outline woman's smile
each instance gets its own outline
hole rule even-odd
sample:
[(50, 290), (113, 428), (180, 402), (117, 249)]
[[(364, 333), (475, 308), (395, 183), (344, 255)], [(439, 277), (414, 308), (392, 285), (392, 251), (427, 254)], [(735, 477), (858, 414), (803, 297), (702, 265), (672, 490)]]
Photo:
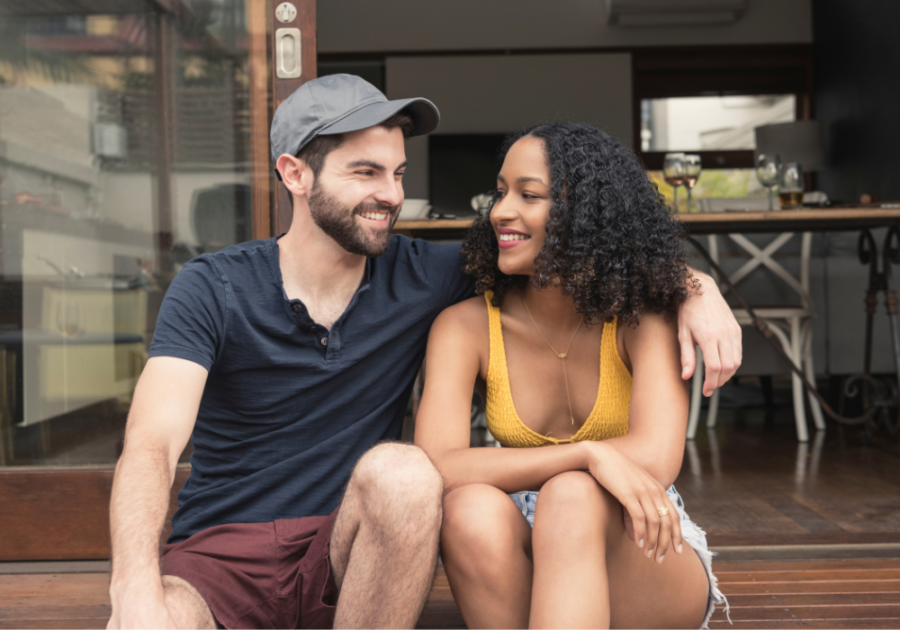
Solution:
[(498, 228), (497, 233), (498, 246), (502, 249), (506, 249), (514, 247), (530, 239), (530, 236), (518, 231), (506, 228)]

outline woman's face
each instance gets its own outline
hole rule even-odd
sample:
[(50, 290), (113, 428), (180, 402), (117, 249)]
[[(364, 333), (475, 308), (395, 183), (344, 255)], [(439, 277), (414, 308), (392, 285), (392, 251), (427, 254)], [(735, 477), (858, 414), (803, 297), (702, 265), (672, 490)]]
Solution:
[(500, 172), (497, 183), (499, 196), (490, 213), (490, 218), (499, 246), (499, 270), (508, 275), (533, 275), (535, 260), (544, 243), (546, 225), (552, 203), (550, 196), (550, 178), (543, 141), (530, 135), (518, 140), (508, 151)]

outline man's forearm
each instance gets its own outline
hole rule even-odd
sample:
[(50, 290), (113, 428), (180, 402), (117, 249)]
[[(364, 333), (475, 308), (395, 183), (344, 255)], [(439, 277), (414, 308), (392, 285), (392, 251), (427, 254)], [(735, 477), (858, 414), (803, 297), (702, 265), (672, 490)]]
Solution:
[(718, 292), (718, 289), (712, 277), (708, 274), (688, 266), (689, 275), (686, 281), (689, 296), (700, 295), (705, 287), (714, 286)]
[(168, 509), (173, 472), (165, 449), (139, 448), (129, 449), (127, 447), (117, 467), (113, 487), (110, 509), (112, 556), (111, 593), (122, 592), (133, 587), (144, 589), (162, 589), (159, 565), (159, 541)]

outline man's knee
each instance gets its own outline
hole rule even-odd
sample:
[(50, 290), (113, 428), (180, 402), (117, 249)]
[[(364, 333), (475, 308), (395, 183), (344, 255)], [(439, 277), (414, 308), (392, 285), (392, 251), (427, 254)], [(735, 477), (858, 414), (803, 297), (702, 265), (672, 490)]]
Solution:
[(424, 451), (414, 445), (401, 443), (382, 443), (369, 450), (358, 462), (351, 477), (350, 484), (353, 490), (364, 494), (366, 504), (373, 501), (405, 504), (409, 506), (436, 507), (439, 512), (443, 487), (442, 478)]
[(179, 628), (217, 628), (216, 621), (204, 599), (192, 585), (180, 577), (165, 575), (162, 579), (166, 607), (170, 616)]

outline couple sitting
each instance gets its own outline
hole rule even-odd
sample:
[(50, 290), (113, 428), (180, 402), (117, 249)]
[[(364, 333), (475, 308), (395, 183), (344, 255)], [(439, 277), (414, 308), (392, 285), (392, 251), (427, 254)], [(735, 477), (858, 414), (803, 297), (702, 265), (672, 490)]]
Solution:
[[(687, 394), (683, 380), (693, 372), (693, 343), (699, 342), (709, 362), (706, 394), (730, 376), (740, 361), (740, 331), (711, 279), (687, 268), (678, 230), (635, 156), (602, 131), (569, 122), (539, 125), (509, 141), (489, 214), (476, 222), (462, 248), (441, 245), (389, 235), (403, 200), (404, 138), (434, 130), (438, 111), (427, 99), (390, 100), (356, 76), (336, 75), (308, 82), (277, 109), (271, 135), (273, 161), (295, 204), (291, 229), (279, 238), (241, 244), (194, 260), (178, 274), (162, 305), (147, 366), (136, 389), (112, 496), (112, 627), (414, 627), (430, 589), (439, 544), (455, 598), (469, 627), (700, 627), (723, 598), (716, 587), (703, 532), (691, 522), (672, 483), (680, 468), (686, 430)], [(193, 444), (191, 476), (181, 491), (172, 533), (160, 559), (157, 547), (177, 459), (190, 438)], [(426, 352), (426, 384), (416, 426), (416, 446), (395, 443), (415, 375)], [(505, 448), (469, 448), (472, 387), (486, 399), (488, 427)]]

